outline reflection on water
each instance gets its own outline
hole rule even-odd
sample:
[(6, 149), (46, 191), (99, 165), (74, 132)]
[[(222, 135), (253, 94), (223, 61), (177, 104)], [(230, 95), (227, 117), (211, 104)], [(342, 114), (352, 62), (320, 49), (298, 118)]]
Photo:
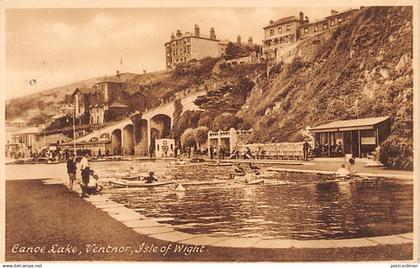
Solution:
[[(147, 216), (157, 218), (159, 222), (171, 224), (178, 230), (189, 233), (201, 233), (240, 237), (284, 238), (293, 239), (332, 239), (374, 236), (408, 232), (412, 232), (413, 189), (412, 184), (386, 179), (360, 179), (343, 182), (329, 182), (317, 175), (277, 174), (266, 179), (266, 185), (246, 185), (239, 183), (232, 183), (217, 185), (185, 186), (186, 192), (175, 191), (175, 185), (165, 186), (147, 189), (105, 189), (111, 198), (126, 205)], [(138, 172), (155, 171), (158, 175), (184, 182), (227, 179), (229, 167), (212, 167), (201, 164), (186, 166), (172, 166), (162, 161), (136, 162), (114, 162), (92, 163), (92, 166), (102, 179), (119, 177), (128, 173), (131, 167)], [(44, 168), (43, 173), (64, 174), (65, 165), (51, 165)], [(18, 173), (27, 168), (22, 166), (8, 166), (6, 172), (8, 177), (19, 177)]]

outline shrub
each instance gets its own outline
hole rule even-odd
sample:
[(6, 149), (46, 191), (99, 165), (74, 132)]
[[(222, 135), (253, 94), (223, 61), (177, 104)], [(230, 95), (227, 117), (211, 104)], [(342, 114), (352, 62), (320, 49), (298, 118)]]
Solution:
[(188, 128), (182, 133), (181, 138), (181, 144), (184, 146), (195, 146), (196, 142), (195, 143), (194, 129), (192, 128)]
[(380, 153), (379, 160), (386, 166), (391, 168), (409, 170), (413, 170), (413, 144), (412, 140), (400, 137), (396, 135), (392, 135), (380, 146)]

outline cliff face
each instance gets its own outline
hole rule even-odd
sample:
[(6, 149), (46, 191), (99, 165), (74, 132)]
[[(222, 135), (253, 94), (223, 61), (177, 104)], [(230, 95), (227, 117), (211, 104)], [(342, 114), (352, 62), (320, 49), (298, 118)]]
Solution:
[[(253, 141), (274, 142), (299, 139), (298, 132), (308, 126), (314, 126), (335, 120), (390, 115), (393, 119), (391, 136), (383, 146), (389, 156), (382, 160), (393, 167), (412, 168), (413, 114), (413, 75), (412, 62), (413, 40), (412, 9), (408, 7), (373, 7), (364, 9), (350, 23), (337, 29), (327, 41), (315, 51), (311, 61), (296, 58), (291, 64), (274, 66), (268, 78), (259, 80), (247, 101), (247, 108), (242, 110), (240, 114), (251, 121), (254, 129)], [(407, 160), (402, 162), (398, 155), (402, 152)]]

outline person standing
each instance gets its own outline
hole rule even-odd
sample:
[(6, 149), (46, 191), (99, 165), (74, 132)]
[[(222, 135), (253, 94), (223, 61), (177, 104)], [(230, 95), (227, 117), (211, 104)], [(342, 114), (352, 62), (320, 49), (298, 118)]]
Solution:
[(209, 149), (210, 155), (210, 159), (213, 159), (213, 152), (214, 154), (213, 148), (211, 145)]
[(70, 156), (67, 161), (67, 171), (69, 178), (69, 188), (71, 192), (73, 189), (73, 185), (76, 178), (76, 171), (77, 169), (75, 160), (74, 155), (70, 155)]
[(353, 170), (355, 163), (355, 156), (352, 154), (350, 158), (348, 160), (348, 169), (350, 173), (355, 173), (355, 171)]
[(309, 148), (311, 148), (311, 147), (308, 142), (306, 138), (303, 144), (303, 147), (304, 161), (309, 161), (308, 156), (309, 152)]
[(87, 158), (88, 154), (89, 153), (85, 153), (85, 154), (81, 160), (80, 165), (81, 163), (81, 172), (82, 182), (81, 186), (82, 190), (82, 197), (87, 197), (86, 192), (89, 183), (90, 171), (90, 166)]

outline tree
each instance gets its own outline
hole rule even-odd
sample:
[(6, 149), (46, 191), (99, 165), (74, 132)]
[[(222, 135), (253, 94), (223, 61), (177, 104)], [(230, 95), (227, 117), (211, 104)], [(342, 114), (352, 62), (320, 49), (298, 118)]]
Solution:
[(208, 128), (204, 126), (197, 127), (199, 128), (194, 129), (194, 135), (197, 146), (197, 148), (198, 148), (207, 141), (207, 134), (209, 130)]
[(240, 125), (243, 121), (243, 120), (235, 115), (228, 113), (223, 113), (219, 115), (212, 121), (211, 126), (212, 131), (224, 130), (226, 131), (233, 127), (233, 128), (238, 129), (239, 123)]
[(195, 146), (196, 142), (195, 143), (194, 129), (192, 128), (187, 128), (182, 134), (180, 139), (183, 146)]

